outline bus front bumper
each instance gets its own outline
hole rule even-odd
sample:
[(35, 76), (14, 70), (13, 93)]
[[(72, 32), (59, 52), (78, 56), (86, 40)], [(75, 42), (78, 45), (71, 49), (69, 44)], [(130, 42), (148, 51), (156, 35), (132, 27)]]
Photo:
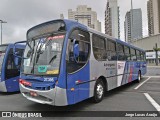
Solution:
[[(60, 88), (56, 86), (53, 89), (44, 91), (36, 90), (28, 88), (21, 84), (20, 85), (20, 90), (23, 96), (27, 98), (29, 100), (39, 103), (43, 104), (47, 104), (57, 106), (64, 106), (68, 105), (67, 98), (67, 96), (66, 89)], [(32, 93), (36, 93), (36, 95), (34, 96), (30, 94)]]
[[(20, 90), (23, 96), (27, 98), (29, 100), (39, 103), (44, 104), (55, 105), (55, 100), (54, 102), (55, 94), (55, 88), (50, 90), (42, 91), (32, 89), (28, 88), (21, 84), (20, 85)], [(35, 93), (37, 95), (32, 95), (31, 93)]]

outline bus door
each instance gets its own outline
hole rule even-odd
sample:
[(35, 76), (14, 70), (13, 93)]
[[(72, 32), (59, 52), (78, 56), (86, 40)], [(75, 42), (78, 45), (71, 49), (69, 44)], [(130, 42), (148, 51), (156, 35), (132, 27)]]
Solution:
[[(5, 66), (5, 73), (4, 71), (5, 75), (5, 79), (6, 87), (8, 92), (17, 91), (19, 91), (19, 79), (20, 71), (15, 64), (15, 56), (13, 54), (13, 48), (10, 48), (7, 55)], [(23, 51), (24, 50), (20, 49), (17, 48), (18, 51), (19, 49), (20, 54), (19, 52), (20, 56), (22, 56), (23, 52)], [(18, 61), (18, 65), (20, 66), (21, 62), (22, 61)]]
[(89, 87), (90, 73), (89, 68), (90, 70), (89, 63), (90, 45), (89, 33), (79, 30), (75, 29), (70, 36), (68, 45), (67, 56), (67, 93), (69, 105), (83, 100), (89, 98)]

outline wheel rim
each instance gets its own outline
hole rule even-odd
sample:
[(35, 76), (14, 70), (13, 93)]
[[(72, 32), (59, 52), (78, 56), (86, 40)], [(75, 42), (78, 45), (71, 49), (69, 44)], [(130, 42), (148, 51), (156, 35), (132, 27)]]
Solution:
[(100, 84), (98, 84), (97, 87), (97, 96), (100, 100), (102, 98), (103, 94), (103, 86)]

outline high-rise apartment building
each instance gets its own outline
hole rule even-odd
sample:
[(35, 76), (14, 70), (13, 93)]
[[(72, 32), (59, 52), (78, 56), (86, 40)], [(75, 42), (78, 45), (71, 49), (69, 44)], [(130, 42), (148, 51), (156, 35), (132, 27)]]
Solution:
[(74, 11), (71, 9), (68, 10), (68, 19), (75, 20), (85, 25), (90, 27), (91, 28), (96, 29), (96, 30), (101, 32), (101, 23), (98, 19), (97, 21), (97, 14), (94, 10), (93, 12), (92, 9), (88, 7), (86, 6), (88, 5), (80, 5), (78, 6), (76, 11)]
[(60, 14), (60, 19), (64, 19), (64, 15), (62, 14)]
[(117, 0), (108, 0), (107, 3), (105, 13), (105, 34), (107, 34), (116, 38), (120, 38), (120, 24), (119, 13), (119, 9), (118, 5)]
[(130, 11), (126, 13), (124, 25), (125, 37), (125, 41), (127, 42), (131, 42), (132, 40), (139, 39), (143, 37), (143, 33), (141, 32), (143, 32), (142, 25), (142, 13), (141, 9), (131, 9)]
[(152, 35), (159, 34), (160, 32), (160, 0), (149, 0), (147, 3), (148, 18), (148, 32), (149, 36)]

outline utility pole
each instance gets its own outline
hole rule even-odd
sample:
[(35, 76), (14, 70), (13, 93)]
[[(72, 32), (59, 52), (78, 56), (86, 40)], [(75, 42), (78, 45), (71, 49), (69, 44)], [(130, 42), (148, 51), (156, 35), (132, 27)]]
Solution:
[(0, 20), (1, 26), (1, 46), (2, 44), (2, 24), (4, 23), (8, 23), (6, 21)]
[(133, 1), (131, 0), (131, 9), (133, 9)]
[(156, 42), (155, 46), (156, 58), (156, 66), (158, 66), (158, 47)]

